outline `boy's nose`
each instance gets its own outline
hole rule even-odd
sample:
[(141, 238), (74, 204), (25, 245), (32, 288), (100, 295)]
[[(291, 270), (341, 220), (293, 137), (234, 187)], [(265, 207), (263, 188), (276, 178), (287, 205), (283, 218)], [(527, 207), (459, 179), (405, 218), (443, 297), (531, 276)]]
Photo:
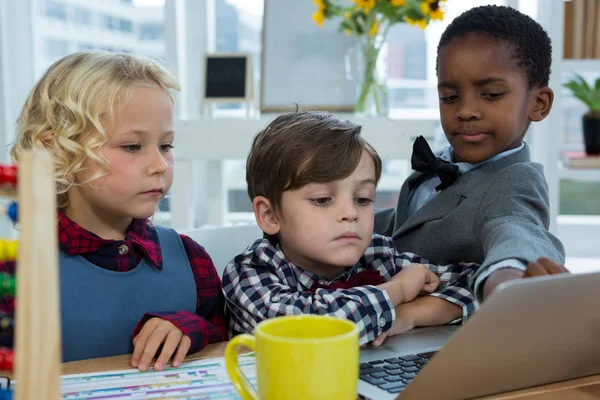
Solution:
[(463, 121), (469, 121), (481, 119), (481, 112), (479, 108), (476, 103), (466, 101), (462, 101), (459, 105), (457, 112), (457, 118)]
[(346, 201), (341, 204), (338, 212), (338, 221), (342, 222), (344, 221), (355, 222), (358, 218), (358, 213), (356, 208), (357, 206), (352, 199), (352, 201)]

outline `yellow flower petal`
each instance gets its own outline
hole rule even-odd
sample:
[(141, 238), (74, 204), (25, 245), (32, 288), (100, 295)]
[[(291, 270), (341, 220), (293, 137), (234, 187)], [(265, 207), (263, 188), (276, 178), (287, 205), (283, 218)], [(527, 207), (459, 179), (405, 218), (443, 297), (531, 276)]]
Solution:
[(314, 13), (313, 12), (312, 18), (314, 22), (315, 22), (317, 26), (322, 27), (325, 17), (323, 10), (321, 8)]
[(352, 15), (352, 13), (350, 12), (345, 12), (344, 17), (346, 19), (350, 19)]
[(423, 28), (424, 30), (428, 23), (427, 19), (424, 19), (414, 20), (408, 17), (405, 17), (404, 19), (409, 26), (419, 26), (422, 30)]
[(375, 19), (371, 27), (369, 34), (372, 37), (376, 35), (378, 31), (378, 23)]
[(421, 3), (420, 9), (421, 7), (421, 12), (425, 15), (429, 15), (431, 11), (431, 9), (429, 3), (430, 2), (423, 2), (425, 3)]
[(437, 10), (431, 13), (430, 18), (433, 20), (439, 20), (439, 21), (443, 20), (444, 16), (444, 12), (440, 9)]
[(353, 33), (352, 32), (350, 29), (346, 29), (345, 32), (346, 35), (349, 36)]
[(391, 4), (395, 7), (402, 7), (406, 5), (406, 0), (391, 0)]
[(375, 5), (376, 0), (351, 0), (356, 4), (355, 9), (357, 10), (362, 9), (363, 13), (367, 14)]
[(440, 0), (428, 0), (421, 4), (421, 10), (423, 14), (433, 20), (443, 20), (444, 14), (443, 10), (441, 9)]

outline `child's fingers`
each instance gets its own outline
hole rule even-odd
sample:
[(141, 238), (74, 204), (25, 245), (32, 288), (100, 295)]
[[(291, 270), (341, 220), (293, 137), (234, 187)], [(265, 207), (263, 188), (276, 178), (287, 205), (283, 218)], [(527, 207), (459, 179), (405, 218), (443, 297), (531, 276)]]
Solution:
[(538, 262), (541, 266), (545, 268), (548, 274), (552, 274), (567, 273), (569, 272), (567, 268), (560, 264), (556, 263), (551, 260), (547, 258), (543, 257), (538, 260)]
[(372, 345), (376, 346), (380, 346), (385, 340), (387, 336), (387, 331), (376, 338), (372, 343)]
[(191, 339), (187, 335), (183, 335), (180, 342), (175, 355), (172, 362), (173, 367), (179, 367), (183, 361), (189, 350), (191, 346)]
[(433, 292), (434, 292), (437, 287), (437, 284), (426, 283), (421, 290), (420, 294), (429, 294)]
[(538, 276), (547, 275), (546, 269), (540, 264), (537, 262), (533, 262), (528, 264), (524, 277), (531, 277)]
[(154, 365), (154, 369), (158, 371), (162, 371), (177, 348), (183, 335), (180, 329), (172, 329), (167, 335), (162, 347), (162, 350), (159, 356)]
[(439, 285), (440, 281), (439, 277), (429, 270), (428, 271), (427, 281), (424, 285), (424, 290), (425, 288), (431, 292), (435, 291)]
[(151, 323), (152, 320), (147, 321), (133, 341), (134, 349), (132, 357), (131, 364), (134, 368), (137, 368), (148, 340), (153, 331), (157, 328), (157, 324)]
[(138, 370), (142, 371), (146, 371), (151, 364), (153, 359), (162, 343), (164, 342), (167, 336), (170, 331), (166, 325), (161, 325), (154, 330), (146, 342), (138, 365)]

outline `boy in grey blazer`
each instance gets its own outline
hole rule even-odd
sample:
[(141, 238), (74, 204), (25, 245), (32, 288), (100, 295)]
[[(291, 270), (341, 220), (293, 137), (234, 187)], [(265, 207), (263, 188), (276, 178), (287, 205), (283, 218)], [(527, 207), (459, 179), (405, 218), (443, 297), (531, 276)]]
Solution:
[[(450, 145), (434, 156), (422, 137), (416, 141), (412, 168), (420, 170), (412, 174), (402, 186), (397, 208), (379, 211), (375, 216), (375, 232), (393, 237), (397, 249), (415, 253), (440, 263), (462, 260), (482, 264), (470, 284), (480, 300), (503, 281), (524, 276), (567, 271), (560, 264), (564, 263), (564, 249), (559, 240), (548, 232), (549, 222), (548, 189), (541, 165), (530, 161), (529, 149), (523, 138), (531, 122), (542, 121), (550, 113), (554, 93), (548, 86), (551, 62), (551, 44), (548, 35), (538, 23), (515, 9), (499, 6), (485, 6), (471, 9), (455, 19), (442, 35), (438, 48), (437, 69), (441, 124)], [(547, 260), (527, 266), (541, 257), (547, 257), (555, 262)]]

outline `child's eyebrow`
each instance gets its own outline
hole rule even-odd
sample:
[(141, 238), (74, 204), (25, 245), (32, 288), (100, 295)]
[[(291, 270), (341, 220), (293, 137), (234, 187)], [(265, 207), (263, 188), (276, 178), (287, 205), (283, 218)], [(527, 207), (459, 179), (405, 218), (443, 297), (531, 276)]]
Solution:
[(483, 86), (492, 83), (500, 82), (501, 83), (506, 83), (506, 80), (500, 77), (496, 77), (493, 76), (480, 79), (475, 80), (474, 83), (477, 86)]
[[(490, 76), (492, 77), (487, 77), (479, 79), (474, 80), (473, 82), (475, 86), (484, 86), (491, 83), (497, 83), (495, 82), (506, 83), (506, 79), (500, 77)], [(453, 82), (440, 82), (438, 85), (438, 89), (441, 88), (457, 89), (459, 85)]]
[(371, 178), (367, 179), (361, 180), (357, 182), (357, 185), (361, 186), (370, 185), (376, 186), (376, 182), (375, 179), (369, 179)]
[[(137, 130), (133, 129), (125, 132), (125, 134), (133, 134), (137, 136), (146, 136), (150, 132), (142, 130)], [(165, 136), (173, 135), (174, 133), (173, 129), (168, 131), (164, 132), (160, 135)]]

